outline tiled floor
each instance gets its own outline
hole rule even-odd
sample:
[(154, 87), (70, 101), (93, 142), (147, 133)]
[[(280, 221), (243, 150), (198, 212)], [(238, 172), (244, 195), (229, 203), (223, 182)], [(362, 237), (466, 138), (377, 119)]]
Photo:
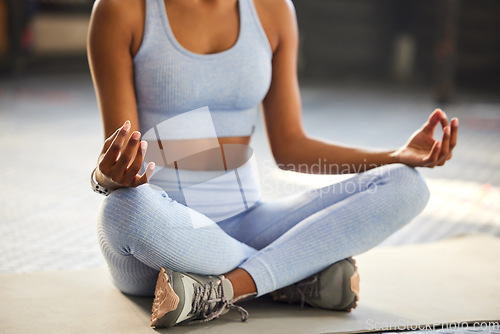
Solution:
[[(94, 166), (102, 141), (100, 118), (89, 74), (76, 74), (0, 79), (0, 273), (99, 267), (105, 265), (96, 242), (95, 217), (102, 198), (90, 190), (89, 175)], [(398, 233), (385, 241), (385, 245), (438, 240), (454, 234), (481, 232), (500, 236), (500, 97), (465, 94), (458, 95), (455, 103), (444, 108), (450, 117), (459, 116), (461, 123), (459, 142), (452, 160), (443, 168), (421, 170), (428, 181), (432, 194), (431, 202), (422, 214)], [(393, 148), (404, 143), (408, 136), (422, 124), (436, 105), (426, 90), (370, 85), (333, 85), (306, 85), (302, 90), (305, 127), (309, 134), (337, 142), (376, 148)], [(339, 180), (339, 176), (312, 176), (280, 171), (270, 167), (272, 161), (263, 130), (259, 125), (253, 143), (261, 170), (261, 180), (265, 198), (273, 198), (283, 194)]]

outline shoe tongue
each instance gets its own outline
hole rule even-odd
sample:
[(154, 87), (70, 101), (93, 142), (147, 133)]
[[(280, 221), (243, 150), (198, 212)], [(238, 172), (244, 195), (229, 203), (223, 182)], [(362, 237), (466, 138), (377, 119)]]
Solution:
[(223, 294), (225, 298), (229, 301), (233, 300), (234, 293), (233, 289), (232, 284), (228, 279), (224, 278), (222, 281)]
[[(183, 276), (183, 281), (185, 292), (185, 296), (194, 296), (194, 286), (200, 283), (188, 276)], [(234, 293), (233, 288), (231, 282), (227, 279), (223, 277), (221, 284), (223, 292), (223, 296), (229, 301), (233, 300)], [(192, 306), (192, 300), (186, 301), (184, 307), (176, 323), (179, 323), (185, 320), (193, 318), (193, 315), (191, 314)], [(212, 292), (209, 298), (216, 298), (215, 292)], [(214, 307), (216, 303), (211, 303), (211, 307)], [(229, 310), (227, 310), (223, 313), (225, 313)]]

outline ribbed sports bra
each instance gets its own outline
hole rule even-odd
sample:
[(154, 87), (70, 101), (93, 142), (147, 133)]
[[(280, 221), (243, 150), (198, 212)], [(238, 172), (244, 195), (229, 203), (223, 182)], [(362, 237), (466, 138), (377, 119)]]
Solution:
[[(236, 43), (229, 49), (215, 54), (197, 54), (186, 49), (176, 40), (169, 23), (164, 0), (146, 0), (146, 14), (143, 38), (140, 48), (134, 58), (134, 75), (140, 130), (144, 133), (161, 123), (174, 117), (195, 109), (208, 107), (218, 137), (247, 136), (252, 134), (258, 113), (259, 105), (265, 96), (270, 86), (272, 53), (270, 45), (259, 19), (252, 0), (239, 0), (239, 33)], [(169, 139), (192, 139), (197, 136), (197, 129), (187, 129), (183, 127), (170, 127)], [(199, 138), (203, 138), (203, 131), (200, 131)]]

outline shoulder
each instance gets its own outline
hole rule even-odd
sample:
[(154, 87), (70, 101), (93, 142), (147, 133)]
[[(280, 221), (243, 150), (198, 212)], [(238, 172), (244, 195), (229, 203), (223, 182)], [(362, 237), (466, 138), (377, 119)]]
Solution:
[(94, 3), (92, 13), (94, 15), (106, 15), (108, 18), (118, 20), (128, 20), (133, 19), (137, 16), (138, 12), (145, 7), (145, 0), (96, 0)]
[(276, 15), (276, 18), (280, 18), (284, 17), (288, 15), (294, 15), (295, 11), (294, 6), (291, 0), (253, 0), (256, 7), (260, 8), (273, 15)]
[(141, 40), (145, 17), (145, 0), (96, 0), (93, 6), (90, 24), (90, 30), (97, 34), (109, 36), (125, 42), (133, 48), (134, 41)]
[(294, 5), (291, 0), (253, 0), (260, 19), (274, 51), (277, 49), (280, 43), (287, 39), (296, 38), (297, 33), (297, 23)]

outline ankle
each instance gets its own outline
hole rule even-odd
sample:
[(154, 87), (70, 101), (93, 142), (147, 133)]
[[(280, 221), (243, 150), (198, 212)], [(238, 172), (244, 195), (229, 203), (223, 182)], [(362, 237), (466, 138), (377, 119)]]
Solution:
[(241, 268), (237, 268), (224, 275), (231, 283), (233, 288), (233, 301), (243, 296), (248, 295), (257, 294), (257, 289), (255, 283), (253, 279), (248, 272)]

